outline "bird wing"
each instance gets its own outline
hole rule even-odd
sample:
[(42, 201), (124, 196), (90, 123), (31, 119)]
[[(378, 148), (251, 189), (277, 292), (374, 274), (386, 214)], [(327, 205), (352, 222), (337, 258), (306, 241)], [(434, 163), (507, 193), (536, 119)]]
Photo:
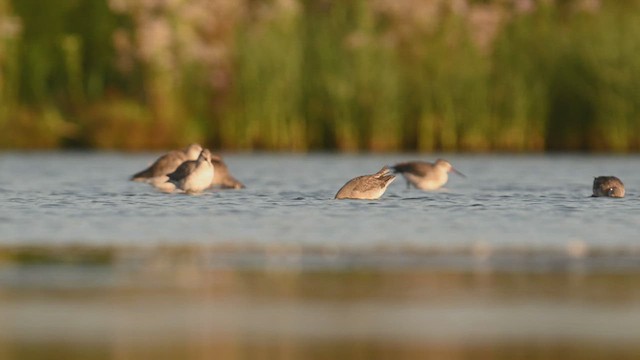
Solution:
[(160, 157), (151, 165), (146, 169), (133, 175), (130, 179), (147, 178), (151, 178), (166, 175), (170, 172), (174, 171), (181, 163), (187, 160), (185, 155), (179, 151), (172, 151), (166, 154), (165, 154)]
[[(158, 159), (151, 167), (160, 171), (166, 171), (166, 169), (175, 169), (181, 164), (185, 161), (188, 160), (185, 154), (179, 151), (171, 151), (170, 153), (166, 154)], [(165, 173), (157, 175), (167, 175)]]
[(392, 167), (394, 171), (402, 173), (410, 173), (421, 177), (426, 176), (431, 169), (433, 165), (429, 163), (417, 161), (413, 161), (411, 162), (406, 162), (397, 164)]
[(169, 180), (174, 181), (180, 180), (185, 178), (186, 177), (195, 170), (195, 169), (197, 165), (197, 161), (195, 160), (184, 161), (174, 172), (168, 174)]

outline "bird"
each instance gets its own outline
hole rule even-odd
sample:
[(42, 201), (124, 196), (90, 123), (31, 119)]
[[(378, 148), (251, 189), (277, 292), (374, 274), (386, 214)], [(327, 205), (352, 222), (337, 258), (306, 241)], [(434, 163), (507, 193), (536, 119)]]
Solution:
[(381, 170), (374, 174), (359, 176), (350, 180), (339, 190), (335, 196), (335, 199), (363, 199), (374, 200), (379, 198), (383, 195), (387, 188), (396, 177), (386, 165)]
[(150, 166), (146, 169), (135, 174), (130, 179), (131, 181), (146, 182), (159, 182), (153, 178), (161, 177), (173, 172), (185, 161), (196, 160), (199, 156), (203, 149), (199, 144), (191, 144), (184, 149), (171, 151), (161, 156)]
[(227, 166), (220, 155), (212, 155), (211, 159), (215, 170), (212, 182), (210, 187), (219, 187), (223, 189), (241, 189), (245, 188), (245, 185), (233, 177), (230, 173)]
[(191, 160), (183, 162), (175, 171), (167, 175), (167, 182), (175, 185), (176, 189), (180, 189), (187, 193), (198, 193), (208, 188), (211, 184), (214, 174), (214, 167), (211, 162), (211, 154), (208, 149), (204, 149), (196, 160)]
[(593, 193), (592, 197), (602, 197), (600, 196), (609, 197), (622, 198), (625, 194), (625, 190), (624, 185), (620, 179), (614, 176), (600, 176), (594, 178), (593, 185)]
[(447, 161), (439, 158), (435, 163), (431, 163), (422, 161), (412, 161), (399, 163), (392, 166), (391, 168), (395, 173), (399, 173), (403, 175), (407, 182), (407, 189), (412, 185), (418, 189), (425, 190), (435, 190), (441, 188), (448, 180), (448, 173), (453, 172), (463, 177), (467, 177), (457, 170)]

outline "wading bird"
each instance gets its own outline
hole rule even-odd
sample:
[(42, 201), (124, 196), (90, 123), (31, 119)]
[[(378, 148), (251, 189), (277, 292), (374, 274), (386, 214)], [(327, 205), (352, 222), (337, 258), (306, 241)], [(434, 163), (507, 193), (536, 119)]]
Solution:
[(336, 194), (335, 199), (369, 199), (371, 200), (380, 198), (384, 193), (391, 182), (395, 179), (395, 175), (391, 174), (391, 170), (385, 166), (375, 174), (359, 176), (348, 181)]
[(160, 157), (150, 166), (148, 168), (133, 175), (129, 180), (144, 182), (152, 182), (154, 178), (164, 176), (176, 170), (183, 162), (191, 160), (196, 160), (199, 156), (203, 149), (199, 144), (192, 144), (182, 150), (174, 150)]
[(395, 172), (403, 175), (407, 182), (408, 189), (412, 185), (418, 189), (425, 190), (434, 190), (438, 189), (448, 182), (448, 173), (453, 172), (463, 177), (467, 177), (458, 171), (446, 160), (438, 159), (435, 163), (431, 163), (422, 161), (414, 161), (399, 163), (391, 167)]
[(167, 183), (173, 184), (176, 188), (184, 191), (187, 193), (198, 193), (210, 187), (214, 174), (214, 168), (211, 162), (211, 152), (207, 149), (203, 149), (197, 160), (191, 160), (183, 162), (176, 170), (168, 175)]

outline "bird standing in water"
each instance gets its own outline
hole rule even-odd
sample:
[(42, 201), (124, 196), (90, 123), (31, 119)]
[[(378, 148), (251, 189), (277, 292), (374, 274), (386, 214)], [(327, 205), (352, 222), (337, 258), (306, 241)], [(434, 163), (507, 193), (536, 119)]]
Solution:
[(593, 179), (593, 197), (611, 197), (622, 198), (625, 194), (625, 190), (624, 185), (620, 179), (614, 176), (600, 176)]
[(150, 166), (148, 168), (133, 175), (129, 180), (143, 182), (153, 182), (154, 178), (162, 177), (176, 170), (183, 162), (191, 160), (196, 160), (199, 156), (203, 149), (199, 144), (192, 144), (182, 150), (174, 150), (160, 157)]
[(458, 171), (447, 161), (439, 158), (435, 163), (431, 163), (422, 161), (414, 161), (399, 163), (391, 167), (395, 172), (403, 175), (407, 182), (408, 189), (412, 185), (418, 189), (425, 190), (435, 190), (441, 188), (448, 180), (448, 173), (453, 172), (463, 177), (467, 177)]
[(184, 161), (176, 170), (168, 175), (167, 183), (173, 184), (177, 189), (181, 189), (187, 193), (198, 193), (210, 187), (214, 174), (214, 168), (211, 162), (211, 152), (207, 149), (203, 149), (197, 160)]
[(335, 196), (335, 199), (367, 199), (372, 200), (380, 198), (384, 193), (389, 185), (394, 180), (396, 176), (390, 173), (392, 171), (386, 166), (375, 174), (359, 176), (350, 180), (339, 190)]

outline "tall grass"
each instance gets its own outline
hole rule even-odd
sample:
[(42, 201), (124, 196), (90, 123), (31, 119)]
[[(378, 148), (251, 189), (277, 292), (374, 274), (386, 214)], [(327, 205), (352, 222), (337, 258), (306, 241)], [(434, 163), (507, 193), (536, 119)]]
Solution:
[(220, 128), (223, 147), (231, 147), (274, 149), (304, 149), (307, 141), (304, 123), (300, 113), (301, 56), (299, 27), (299, 18), (293, 9), (282, 11), (266, 19), (252, 18), (256, 21), (246, 21), (238, 32), (236, 40), (235, 85), (232, 91), (232, 98)]
[(555, 150), (598, 151), (639, 151), (640, 143), (640, 1), (616, 1), (484, 2), (327, 0), (258, 0), (241, 2), (230, 0), (178, 0), (174, 2), (130, 0), (80, 0), (74, 1), (0, 0), (0, 147), (63, 147), (74, 146), (130, 149), (172, 147), (192, 140), (227, 149), (273, 149), (303, 151), (319, 149), (387, 151), (404, 150), (435, 151), (532, 151)]

